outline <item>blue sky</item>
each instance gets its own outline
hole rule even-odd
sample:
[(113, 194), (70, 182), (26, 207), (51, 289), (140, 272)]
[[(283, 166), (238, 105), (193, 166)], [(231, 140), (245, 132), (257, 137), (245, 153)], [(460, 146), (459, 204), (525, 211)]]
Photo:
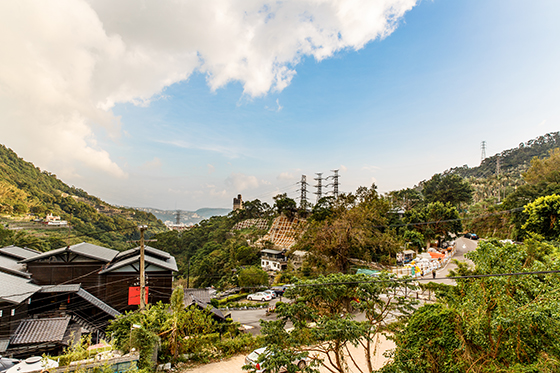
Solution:
[[(100, 48), (110, 57), (97, 57), (86, 66), (95, 65), (83, 86), (73, 87), (78, 98), (85, 91), (83, 102), (94, 102), (97, 110), (84, 110), (81, 102), (68, 104), (67, 115), (54, 115), (50, 100), (37, 93), (38, 106), (54, 118), (51, 123), (79, 129), (76, 141), (89, 152), (64, 148), (62, 136), (50, 144), (64, 149), (48, 158), (22, 131), (7, 135), (5, 144), (28, 160), (56, 173), (64, 180), (114, 204), (190, 210), (206, 207), (231, 207), (232, 198), (241, 193), (246, 201), (256, 198), (270, 202), (275, 194), (286, 191), (292, 199), (298, 196), (296, 183), (304, 173), (313, 186), (314, 173), (340, 169), (341, 191), (348, 192), (375, 182), (381, 192), (409, 187), (451, 167), (480, 164), (480, 141), (486, 141), (488, 156), (545, 133), (560, 130), (560, 38), (560, 3), (553, 1), (483, 1), (473, 0), (393, 1), (399, 20), (394, 30), (379, 38), (379, 30), (353, 26), (359, 19), (336, 24), (346, 44), (313, 36), (290, 35), (290, 30), (302, 23), (291, 15), (313, 14), (315, 24), (330, 25), (331, 15), (313, 6), (291, 9), (292, 2), (269, 12), (278, 24), (260, 29), (267, 44), (279, 45), (268, 54), (260, 54), (259, 43), (240, 44), (232, 37), (232, 60), (238, 57), (242, 64), (231, 65), (219, 38), (229, 31), (220, 24), (204, 30), (208, 35), (200, 36), (195, 29), (156, 28), (162, 39), (142, 34), (149, 16), (132, 17), (125, 26), (116, 16), (121, 12), (130, 12), (133, 2), (114, 10), (109, 2), (95, 1), (71, 9), (67, 14), (86, 14), (92, 29), (100, 28), (98, 34), (83, 32), (62, 52), (71, 54), (88, 40), (106, 39)], [(282, 61), (292, 74), (291, 79), (262, 82), (258, 63), (243, 71), (243, 60)], [(111, 72), (121, 62), (110, 59), (119, 42), (132, 51), (131, 63)], [(282, 48), (296, 40), (315, 39), (315, 50)], [(19, 118), (5, 105), (0, 111), (7, 119)], [(331, 48), (323, 59), (317, 60), (321, 45)], [(238, 56), (233, 54), (251, 47), (255, 50)], [(170, 11), (166, 23), (178, 22)], [(136, 66), (151, 58), (144, 71)], [(34, 43), (48, 45), (50, 40), (39, 39)], [(175, 38), (194, 42), (171, 43)], [(209, 38), (197, 47), (196, 39)], [(146, 50), (158, 49), (158, 54), (150, 55)], [(215, 1), (214, 6), (220, 8), (224, 2)], [(356, 7), (369, 7), (357, 1)], [(82, 116), (75, 121), (75, 111)]]

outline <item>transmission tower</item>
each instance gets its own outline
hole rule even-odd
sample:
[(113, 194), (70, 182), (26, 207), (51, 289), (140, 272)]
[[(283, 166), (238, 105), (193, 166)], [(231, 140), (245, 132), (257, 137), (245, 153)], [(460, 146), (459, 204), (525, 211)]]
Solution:
[(177, 210), (175, 214), (176, 224), (179, 225), (181, 220), (181, 211), (179, 210)]
[(306, 181), (306, 175), (301, 175), (301, 181), (297, 184), (300, 184), (300, 188), (299, 191), (301, 192), (300, 199), (300, 207), (305, 208), (306, 208), (308, 204), (307, 197), (307, 186), (309, 185)]
[(481, 146), (481, 163), (483, 162), (486, 157), (486, 141), (482, 141)]
[(322, 177), (322, 173), (316, 173), (317, 177), (313, 179), (317, 181), (317, 184), (314, 186), (317, 188), (317, 192), (314, 193), (317, 195), (317, 203), (322, 197), (322, 182), (323, 178)]
[(326, 180), (332, 179), (334, 181), (333, 182), (325, 186), (333, 186), (333, 190), (332, 192), (335, 199), (339, 198), (338, 197), (339, 183), (339, 173), (338, 175), (339, 170), (331, 170), (334, 174), (334, 175), (327, 177)]

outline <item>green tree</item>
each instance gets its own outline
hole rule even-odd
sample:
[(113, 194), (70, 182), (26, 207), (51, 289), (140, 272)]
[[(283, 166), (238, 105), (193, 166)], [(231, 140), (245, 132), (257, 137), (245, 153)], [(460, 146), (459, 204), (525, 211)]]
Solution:
[(289, 218), (293, 218), (296, 214), (298, 209), (297, 208), (297, 203), (292, 199), (288, 197), (286, 193), (278, 195), (272, 198), (275, 200), (274, 207), (278, 214), (284, 214)]
[(405, 214), (404, 220), (409, 226), (422, 233), (428, 244), (433, 239), (441, 239), (447, 237), (451, 233), (456, 233), (462, 230), (462, 226), (457, 208), (449, 202), (445, 204), (441, 202), (432, 202), (423, 208), (418, 210), (411, 210)]
[(253, 267), (245, 268), (239, 271), (238, 276), (238, 286), (245, 288), (257, 288), (263, 286), (268, 286), (269, 282), (269, 278), (267, 273), (259, 267), (255, 266), (251, 266)]
[(473, 189), (467, 181), (455, 174), (435, 174), (431, 179), (422, 183), (422, 194), (424, 195), (426, 202), (431, 203), (435, 202), (450, 203), (454, 206), (458, 207), (462, 203), (471, 203), (472, 201)]
[[(557, 372), (560, 368), (560, 302), (558, 295), (560, 288), (560, 275), (556, 273), (534, 275), (485, 277), (457, 279), (457, 286), (443, 286), (438, 292), (438, 304), (421, 307), (408, 322), (395, 331), (394, 336), (397, 347), (392, 357), (392, 362), (383, 368), (380, 372), (489, 372)], [(497, 241), (482, 241), (476, 250), (466, 255), (474, 262), (474, 270), (462, 263), (452, 275), (478, 275), (548, 271), (559, 271), (560, 265), (553, 246), (529, 238), (524, 245), (502, 244)]]
[(546, 238), (546, 239), (559, 241), (560, 237), (560, 196), (555, 194), (554, 195), (546, 196), (537, 198), (534, 202), (527, 204), (524, 209), (524, 213), (527, 215), (527, 219), (522, 228), (525, 231), (539, 234)]

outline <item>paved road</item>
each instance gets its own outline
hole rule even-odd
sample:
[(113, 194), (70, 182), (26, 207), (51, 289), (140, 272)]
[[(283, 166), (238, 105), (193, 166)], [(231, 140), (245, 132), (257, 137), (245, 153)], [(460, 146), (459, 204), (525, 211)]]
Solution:
[[(456, 252), (448, 264), (436, 272), (436, 279), (432, 281), (434, 282), (454, 285), (456, 281), (449, 279), (445, 278), (449, 273), (449, 271), (457, 268), (457, 265), (453, 261), (454, 259), (463, 262), (467, 262), (471, 267), (475, 264), (464, 256), (469, 252), (475, 250), (479, 241), (467, 239), (462, 237), (455, 240), (456, 244)], [(431, 278), (431, 273), (423, 277), (426, 278)]]

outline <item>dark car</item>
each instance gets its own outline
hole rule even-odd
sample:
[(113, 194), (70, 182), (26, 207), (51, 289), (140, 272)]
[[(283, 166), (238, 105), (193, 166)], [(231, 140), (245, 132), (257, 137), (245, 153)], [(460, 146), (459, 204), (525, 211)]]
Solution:
[(463, 236), (466, 238), (474, 240), (478, 240), (479, 238), (477, 234), (473, 233), (467, 233)]
[(0, 372), (3, 372), (17, 364), (20, 363), (20, 360), (3, 357), (0, 356)]
[(282, 296), (287, 288), (286, 286), (275, 286), (270, 289), (273, 290), (276, 294), (278, 296)]

